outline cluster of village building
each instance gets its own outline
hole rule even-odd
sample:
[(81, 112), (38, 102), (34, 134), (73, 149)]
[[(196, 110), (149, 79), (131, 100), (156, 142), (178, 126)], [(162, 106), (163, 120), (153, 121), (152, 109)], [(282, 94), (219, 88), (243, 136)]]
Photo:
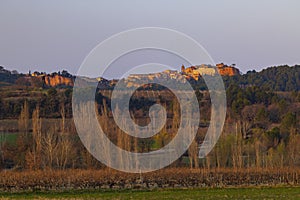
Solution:
[(216, 65), (216, 67), (214, 67), (210, 65), (200, 65), (192, 66), (187, 68), (183, 65), (182, 64), (181, 71), (173, 70), (166, 70), (162, 72), (157, 73), (141, 74), (133, 74), (128, 76), (126, 80), (127, 86), (130, 87), (134, 86), (137, 87), (141, 81), (142, 80), (146, 80), (163, 79), (161, 78), (170, 79), (175, 79), (180, 82), (185, 82), (188, 80), (193, 80), (198, 81), (200, 77), (206, 75), (213, 76), (217, 74), (219, 74), (222, 76), (234, 76), (240, 74), (239, 70), (236, 68), (234, 64), (229, 66), (222, 63)]

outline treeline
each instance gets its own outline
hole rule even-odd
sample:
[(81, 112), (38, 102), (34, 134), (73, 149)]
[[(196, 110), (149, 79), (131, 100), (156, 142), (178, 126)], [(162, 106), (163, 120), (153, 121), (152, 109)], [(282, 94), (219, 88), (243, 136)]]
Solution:
[[(296, 65), (292, 67), (286, 65), (284, 66), (272, 67), (265, 69), (260, 72), (250, 71), (243, 75), (228, 77), (230, 76), (224, 76), (223, 78), (227, 92), (228, 104), (237, 114), (245, 106), (260, 103), (267, 105), (280, 101), (276, 95), (273, 94), (280, 92), (294, 92), (293, 96), (298, 99), (297, 94), (300, 90), (300, 66)], [(64, 103), (68, 117), (71, 117), (71, 101), (72, 89), (60, 88), (42, 88), (41, 86), (40, 79), (35, 81), (35, 77), (31, 77), (30, 81), (34, 83), (28, 85), (27, 82), (26, 76), (15, 71), (6, 70), (0, 66), (0, 119), (13, 118), (17, 118), (20, 114), (24, 99), (28, 99), (31, 114), (36, 104), (40, 104), (41, 114), (42, 117), (53, 118), (59, 117), (59, 107)], [(199, 81), (191, 80), (192, 85), (196, 91), (206, 91), (207, 89), (204, 80), (200, 78)], [(154, 90), (165, 90), (165, 88), (154, 84), (151, 89)], [(71, 76), (68, 72), (65, 71), (57, 73), (67, 77)], [(97, 93), (96, 101), (102, 101), (101, 97)], [(11, 86), (7, 86), (3, 83), (13, 84)], [(138, 90), (144, 90), (148, 88), (141, 88)], [(113, 89), (111, 87), (107, 89)]]
[[(248, 71), (246, 74), (234, 76), (223, 76), (226, 88), (233, 84), (239, 85), (241, 87), (250, 87), (255, 86), (259, 87), (264, 90), (271, 91), (300, 91), (300, 65), (291, 66), (285, 65), (280, 66), (276, 66), (267, 68), (259, 72), (254, 71), (256, 70)], [(6, 83), (19, 85), (23, 85), (35, 87), (43, 87), (43, 83), (41, 83), (39, 79), (35, 77), (30, 77), (30, 81), (25, 74), (20, 74), (16, 71), (11, 71), (7, 70), (0, 66), (0, 83)], [(204, 81), (201, 78), (197, 81), (190, 78), (190, 81), (194, 88), (202, 90), (206, 90), (207, 88)], [(71, 74), (64, 70), (62, 72), (52, 73), (52, 75), (60, 75), (64, 77), (75, 78)], [(115, 84), (115, 80), (112, 80), (107, 83), (101, 85), (107, 89), (112, 89), (111, 85)], [(164, 89), (152, 84), (151, 89)], [(33, 73), (40, 74), (46, 74), (44, 71), (43, 73), (37, 72)]]
[(58, 123), (47, 123), (47, 119), (41, 117), (40, 105), (38, 103), (34, 110), (30, 113), (29, 101), (25, 100), (22, 106), (20, 115), (18, 119), (18, 131), (16, 139), (13, 141), (6, 140), (11, 133), (0, 132), (0, 167), (6, 169), (15, 169), (19, 170), (28, 169), (45, 169), (49, 170), (54, 169), (81, 168), (99, 168), (103, 165), (95, 160), (83, 146), (76, 132), (74, 124), (67, 117), (66, 110), (63, 103), (59, 109), (60, 120), (56, 121)]
[(10, 71), (3, 68), (5, 67), (0, 66), (0, 84), (1, 82), (4, 83), (8, 83), (12, 84), (15, 83), (16, 80), (20, 77), (22, 76), (18, 73), (18, 72), (14, 70), (15, 71)]
[[(279, 66), (266, 68), (259, 72), (254, 71), (256, 70), (248, 71), (246, 74), (233, 76), (222, 76), (224, 83), (225, 87), (227, 88), (233, 85), (236, 85), (242, 88), (253, 87), (258, 87), (262, 90), (267, 91), (277, 92), (282, 91), (300, 91), (300, 65), (290, 66), (285, 65), (283, 66)], [(190, 84), (191, 83), (195, 89), (207, 90), (207, 86), (201, 77), (198, 81), (190, 80)]]
[(228, 86), (232, 84), (237, 84), (241, 87), (249, 87), (253, 86), (260, 87), (260, 89), (267, 91), (300, 91), (300, 65), (296, 65), (291, 67), (287, 65), (282, 66), (270, 67), (259, 72), (254, 71), (256, 70), (249, 71), (245, 74), (240, 76), (232, 77), (224, 77), (225, 84)]
[[(201, 93), (197, 95), (200, 106), (201, 120), (196, 138), (186, 153), (173, 163), (171, 167), (178, 167), (205, 168), (209, 169), (216, 168), (272, 168), (288, 166), (293, 167), (300, 167), (300, 151), (299, 147), (300, 139), (300, 93), (293, 92), (283, 93), (272, 93), (263, 91), (256, 87), (243, 88), (235, 86), (227, 88), (228, 102), (227, 116), (222, 135), (212, 152), (204, 159), (198, 159), (199, 148), (204, 139), (210, 118), (210, 112), (209, 93)], [(18, 119), (18, 128), (19, 132), (15, 143), (7, 142), (1, 142), (1, 166), (5, 168), (32, 169), (100, 168), (105, 167), (92, 157), (82, 144), (77, 134), (73, 121), (68, 117), (66, 105), (56, 101), (57, 122), (53, 124), (47, 124), (48, 119), (41, 116), (42, 104), (37, 104), (30, 106), (29, 100), (24, 100)], [(128, 135), (118, 128), (112, 116), (109, 98), (98, 95), (97, 109), (99, 122), (104, 131), (113, 143), (126, 150), (136, 152), (147, 152), (159, 149), (169, 143), (176, 134), (180, 125), (180, 106), (175, 99), (160, 97), (157, 102), (140, 99), (132, 99), (131, 108), (132, 118), (137, 124), (146, 125), (150, 122), (148, 114), (150, 106), (158, 102), (167, 109), (167, 123), (159, 133), (153, 137), (144, 139), (137, 139)], [(88, 125), (87, 109), (83, 103), (80, 111), (83, 123)], [(61, 90), (59, 94), (52, 89), (47, 92), (48, 98), (66, 95)], [(2, 132), (1, 137), (6, 137)], [(186, 130), (192, 127), (185, 127)]]
[(46, 118), (59, 118), (60, 116), (59, 111), (60, 107), (64, 106), (66, 110), (66, 114), (69, 119), (72, 115), (71, 105), (72, 97), (72, 89), (59, 89), (52, 88), (45, 90), (13, 90), (7, 90), (9, 91), (3, 89), (0, 94), (0, 119), (17, 119), (21, 113), (21, 109), (25, 101), (28, 101), (29, 112), (31, 115), (38, 104), (40, 108), (40, 113), (41, 117)]
[(273, 91), (299, 91), (300, 89), (300, 65), (296, 65), (292, 67), (290, 67), (286, 65), (283, 66), (273, 67), (272, 67), (265, 69), (264, 69), (260, 72), (249, 71), (244, 75), (242, 77), (241, 84), (246, 85), (253, 85), (261, 87), (261, 89)]

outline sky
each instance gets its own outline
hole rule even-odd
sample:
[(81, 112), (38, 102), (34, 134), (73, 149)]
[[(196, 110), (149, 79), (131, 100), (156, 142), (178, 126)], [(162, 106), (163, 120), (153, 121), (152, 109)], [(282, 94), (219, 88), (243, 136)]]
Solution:
[[(49, 1), (41, 0), (0, 0), (0, 65), (11, 70), (15, 69), (21, 72), (36, 71), (42, 71), (51, 72), (65, 69), (74, 74), (90, 51), (101, 42), (111, 36), (125, 30), (142, 27), (162, 27), (176, 30), (188, 35), (194, 39), (204, 47), (216, 63), (223, 62), (229, 64), (235, 63), (238, 68), (244, 73), (254, 69), (258, 71), (269, 66), (285, 64), (291, 65), (300, 64), (300, 0), (254, 0), (250, 1), (236, 0), (209, 0), (205, 1), (195, 0), (128, 0), (124, 1), (116, 0), (53, 0)], [(179, 69), (182, 63), (177, 59), (167, 56), (166, 61)], [(118, 66), (114, 66), (114, 71), (121, 67), (120, 61)]]

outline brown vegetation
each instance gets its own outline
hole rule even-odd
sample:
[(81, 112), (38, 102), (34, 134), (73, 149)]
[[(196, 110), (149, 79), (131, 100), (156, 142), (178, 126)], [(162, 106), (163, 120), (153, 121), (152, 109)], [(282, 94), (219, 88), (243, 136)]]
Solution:
[(188, 188), (211, 187), (226, 187), (233, 186), (237, 187), (254, 186), (267, 186), (298, 185), (300, 180), (300, 169), (292, 170), (288, 168), (280, 168), (272, 170), (260, 170), (254, 169), (242, 170), (216, 169), (211, 170), (203, 169), (193, 170), (186, 168), (169, 168), (154, 172), (143, 174), (132, 174), (124, 173), (112, 170), (79, 170), (31, 171), (16, 172), (12, 171), (4, 171), (0, 172), (0, 190), (12, 192), (27, 191), (41, 191), (54, 190), (58, 191), (65, 190), (101, 189), (143, 189), (166, 188)]

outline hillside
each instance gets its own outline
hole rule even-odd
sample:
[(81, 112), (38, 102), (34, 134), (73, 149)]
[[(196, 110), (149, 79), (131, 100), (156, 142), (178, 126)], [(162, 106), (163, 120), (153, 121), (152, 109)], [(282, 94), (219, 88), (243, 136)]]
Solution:
[[(300, 91), (300, 65), (288, 66), (287, 65), (267, 68), (259, 72), (254, 71), (249, 71), (245, 74), (241, 74), (238, 68), (220, 63), (222, 64), (217, 64), (217, 68), (213, 68), (209, 66), (203, 65), (193, 66), (186, 68), (182, 66), (181, 71), (174, 71), (168, 70), (163, 72), (151, 74), (136, 74), (128, 76), (127, 85), (128, 87), (137, 86), (136, 82), (140, 80), (153, 80), (153, 78), (168, 77), (171, 79), (176, 79), (180, 82), (185, 80), (182, 79), (182, 74), (195, 88), (206, 89), (206, 86), (201, 76), (206, 75), (212, 76), (218, 72), (223, 78), (226, 87), (235, 84), (243, 87), (258, 86), (265, 90), (276, 91)], [(31, 74), (20, 74), (15, 71), (12, 72), (1, 67), (0, 70), (0, 86), (9, 85), (13, 86), (18, 85), (32, 87), (45, 88), (54, 87), (59, 88), (68, 87), (72, 87), (76, 77), (64, 70), (61, 72), (57, 72), (49, 74), (39, 72), (35, 72)], [(103, 78), (99, 78), (99, 86), (103, 89), (111, 89), (116, 84), (116, 80), (107, 80)], [(80, 77), (81, 80), (91, 84), (98, 79), (91, 79), (87, 77)]]
[[(281, 66), (268, 68), (259, 72), (251, 71), (245, 74), (225, 75), (223, 77), (227, 94), (227, 113), (222, 135), (218, 143), (206, 159), (197, 159), (197, 149), (203, 141), (210, 122), (211, 105), (209, 92), (205, 88), (205, 84), (202, 78), (203, 74), (199, 75), (197, 80), (191, 77), (188, 81), (197, 89), (196, 94), (198, 101), (201, 115), (195, 141), (191, 147), (171, 166), (178, 167), (182, 166), (196, 168), (218, 169), (223, 168), (246, 169), (253, 168), (257, 169), (264, 168), (269, 169), (300, 166), (300, 151), (299, 147), (300, 137), (300, 111), (299, 66)], [(50, 74), (38, 73), (29, 75), (13, 73), (3, 69), (0, 76), (7, 85), (0, 86), (0, 132), (12, 134), (4, 140), (3, 151), (3, 158), (0, 162), (0, 167), (7, 168), (17, 167), (21, 169), (40, 169), (45, 167), (54, 169), (103, 168), (102, 164), (93, 159), (83, 146), (78, 137), (72, 117), (72, 87), (62, 80), (53, 81), (56, 84), (46, 84), (44, 77), (62, 77), (73, 82), (76, 77), (66, 72), (59, 72)], [(149, 110), (152, 105), (158, 103), (166, 109), (167, 116), (165, 125), (159, 133), (153, 137), (144, 139), (137, 139), (125, 136), (114, 120), (110, 101), (113, 87), (117, 80), (95, 79), (80, 76), (80, 81), (90, 84), (98, 83), (98, 89), (95, 96), (99, 123), (109, 138), (116, 144), (120, 144), (122, 148), (139, 152), (147, 152), (159, 149), (172, 139), (180, 126), (180, 106), (173, 93), (166, 88), (155, 86), (139, 88), (130, 99), (129, 106), (132, 117), (137, 124), (144, 125), (149, 123)], [(158, 75), (173, 78), (179, 81), (187, 80), (178, 78), (181, 72), (175, 71), (165, 71), (157, 74), (130, 75), (129, 82), (135, 83), (141, 79), (153, 79)], [(50, 138), (56, 148), (52, 156), (57, 162), (48, 160), (46, 139)], [(205, 66), (194, 66), (189, 69), (207, 74), (213, 72), (212, 68)], [(42, 147), (35, 146), (34, 140), (30, 139), (31, 135), (36, 136), (37, 130), (42, 136)], [(69, 145), (68, 158), (59, 156), (64, 149), (65, 145)], [(33, 156), (37, 151), (36, 158), (42, 157), (44, 159), (36, 160)], [(122, 99), (126, 93), (120, 93), (118, 98)], [(83, 90), (82, 95), (89, 91)], [(190, 76), (186, 72), (184, 76)]]
[(300, 65), (296, 65), (291, 67), (286, 65), (275, 67), (270, 67), (259, 72), (252, 71), (248, 71), (245, 75), (242, 76), (240, 80), (240, 84), (247, 86), (248, 85), (254, 85), (259, 86), (265, 89), (277, 91), (300, 91)]

